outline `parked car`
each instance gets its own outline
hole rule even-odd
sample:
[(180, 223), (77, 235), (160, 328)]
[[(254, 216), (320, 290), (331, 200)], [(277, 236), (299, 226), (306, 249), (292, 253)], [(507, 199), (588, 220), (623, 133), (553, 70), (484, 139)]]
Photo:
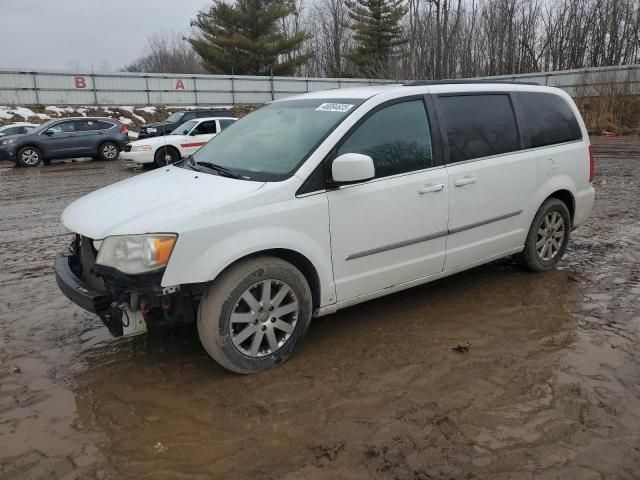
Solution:
[(49, 165), (53, 159), (88, 157), (105, 160), (115, 160), (124, 146), (129, 141), (127, 126), (111, 118), (99, 118), (80, 117), (51, 120), (44, 123), (24, 135), (13, 135), (0, 138), (0, 158), (5, 158), (11, 160), (24, 167), (34, 167), (42, 163)]
[(240, 373), (260, 372), (288, 359), (304, 335), (312, 317), (326, 315), (352, 305), (441, 278), (510, 255), (531, 271), (555, 269), (565, 252), (572, 230), (585, 222), (594, 202), (594, 162), (585, 125), (572, 99), (560, 89), (521, 84), (416, 82), (407, 84), (315, 92), (273, 102), (237, 121), (182, 163), (131, 178), (92, 193), (68, 206), (61, 217), (65, 227), (77, 234), (68, 252), (56, 258), (55, 270), (60, 288), (70, 299), (89, 311), (96, 312), (116, 335), (139, 333), (161, 322), (196, 321), (201, 342), (208, 353), (225, 368)]
[(205, 117), (205, 118), (190, 120), (179, 126), (167, 136), (150, 138), (132, 142), (125, 146), (121, 156), (128, 166), (135, 167), (154, 163), (158, 166), (172, 164), (193, 153), (205, 144), (218, 133), (229, 126), (237, 120), (236, 118)]
[(233, 118), (234, 114), (231, 110), (223, 108), (213, 108), (209, 109), (197, 109), (181, 111), (172, 113), (164, 122), (150, 123), (142, 127), (139, 133), (138, 139), (142, 139), (165, 135), (175, 130), (180, 125), (190, 120), (209, 117), (222, 117)]
[(1, 126), (0, 127), (0, 137), (15, 135), (19, 135), (27, 133), (31, 130), (37, 127), (38, 125), (26, 122), (17, 122)]

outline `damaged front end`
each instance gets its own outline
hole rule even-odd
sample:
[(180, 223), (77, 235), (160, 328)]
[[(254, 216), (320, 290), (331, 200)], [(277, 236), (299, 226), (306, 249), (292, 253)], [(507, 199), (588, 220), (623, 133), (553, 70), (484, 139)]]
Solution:
[(130, 336), (140, 334), (161, 325), (171, 325), (196, 322), (197, 307), (203, 291), (202, 287), (198, 285), (162, 287), (161, 282), (164, 269), (148, 273), (126, 274), (112, 267), (96, 264), (97, 253), (92, 239), (77, 234), (65, 253), (56, 257), (54, 267), (59, 288), (72, 301), (83, 308), (98, 315), (113, 336)]

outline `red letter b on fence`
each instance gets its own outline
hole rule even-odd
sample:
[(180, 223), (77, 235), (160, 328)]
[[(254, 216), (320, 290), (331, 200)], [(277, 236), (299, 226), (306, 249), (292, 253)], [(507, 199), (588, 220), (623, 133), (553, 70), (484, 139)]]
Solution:
[(86, 88), (86, 78), (83, 76), (75, 76), (74, 78), (75, 88), (79, 89), (83, 89)]

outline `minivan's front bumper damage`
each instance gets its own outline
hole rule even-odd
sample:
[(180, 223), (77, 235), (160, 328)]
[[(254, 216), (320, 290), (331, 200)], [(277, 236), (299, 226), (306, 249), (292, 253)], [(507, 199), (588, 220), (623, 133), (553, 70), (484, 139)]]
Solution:
[(150, 327), (168, 323), (191, 323), (195, 321), (197, 304), (204, 288), (198, 285), (192, 285), (185, 288), (174, 287), (169, 289), (161, 287), (162, 271), (138, 275), (128, 275), (110, 267), (95, 264), (96, 253), (91, 239), (76, 235), (67, 252), (56, 257), (54, 267), (57, 283), (60, 289), (70, 300), (86, 310), (99, 316), (113, 336), (133, 335), (146, 332)]

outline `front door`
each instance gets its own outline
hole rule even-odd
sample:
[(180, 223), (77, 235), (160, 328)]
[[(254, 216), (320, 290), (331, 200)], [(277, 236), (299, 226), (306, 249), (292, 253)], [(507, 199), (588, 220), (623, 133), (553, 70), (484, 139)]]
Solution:
[(56, 124), (47, 129), (45, 138), (43, 138), (43, 142), (46, 146), (46, 156), (49, 158), (65, 158), (72, 155), (77, 146), (76, 138), (77, 134), (75, 130), (75, 120), (67, 120)]
[(334, 157), (346, 153), (361, 153), (372, 157), (376, 171), (376, 177), (369, 181), (341, 187), (328, 192), (333, 269), (338, 302), (441, 272), (443, 268), (448, 215), (449, 187), (446, 170), (441, 164), (439, 155), (434, 156), (427, 114), (423, 99), (415, 98), (381, 106), (364, 118), (339, 146)]
[(199, 123), (180, 143), (181, 147), (184, 152), (184, 155), (188, 155), (193, 153), (203, 146), (212, 138), (217, 134), (217, 124), (215, 120), (207, 120)]
[(522, 246), (529, 225), (524, 221), (523, 213), (534, 194), (537, 180), (536, 152), (523, 152), (514, 111), (509, 93), (490, 93), (440, 96), (436, 102), (448, 145), (447, 169), (449, 174), (450, 208), (445, 271), (495, 256)]

